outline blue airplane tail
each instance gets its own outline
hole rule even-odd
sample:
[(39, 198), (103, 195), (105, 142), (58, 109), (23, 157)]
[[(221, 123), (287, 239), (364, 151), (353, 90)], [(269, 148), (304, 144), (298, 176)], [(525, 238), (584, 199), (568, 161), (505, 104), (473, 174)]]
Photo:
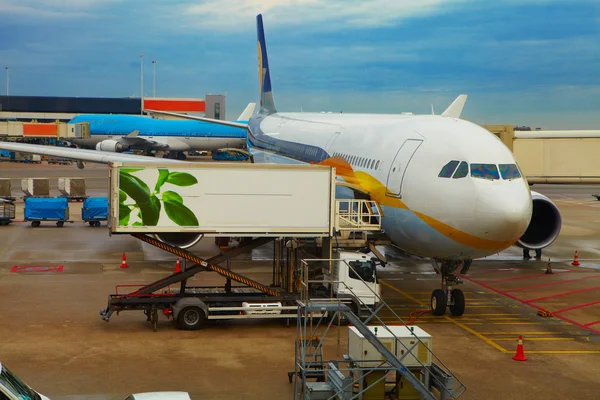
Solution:
[(257, 17), (258, 54), (259, 79), (260, 93), (260, 113), (272, 114), (277, 112), (274, 101), (271, 83), (270, 73), (268, 61), (266, 44), (262, 16), (260, 13)]

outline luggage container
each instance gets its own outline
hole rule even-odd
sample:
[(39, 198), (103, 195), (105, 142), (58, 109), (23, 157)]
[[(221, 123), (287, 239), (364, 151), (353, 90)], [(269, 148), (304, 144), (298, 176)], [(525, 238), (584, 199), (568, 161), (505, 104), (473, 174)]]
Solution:
[(49, 178), (24, 178), (21, 182), (21, 188), (25, 195), (25, 197), (48, 197), (50, 189), (49, 182)]
[(64, 197), (66, 197), (71, 201), (82, 201), (87, 198), (86, 193), (86, 183), (84, 178), (58, 178), (58, 189)]
[(56, 221), (56, 224), (59, 228), (63, 226), (65, 222), (74, 223), (69, 218), (68, 200), (64, 197), (54, 198), (43, 198), (29, 197), (25, 199), (24, 208), (24, 221), (31, 221), (31, 227), (39, 227), (42, 221)]
[(0, 199), (5, 199), (13, 201), (16, 199), (12, 196), (12, 192), (11, 179), (9, 178), (3, 178), (1, 179), (0, 180)]
[(0, 198), (0, 225), (8, 225), (15, 217), (15, 206), (12, 201)]
[(108, 197), (89, 197), (83, 202), (82, 213), (82, 218), (84, 222), (88, 222), (90, 226), (100, 226), (102, 221), (107, 221), (108, 217)]

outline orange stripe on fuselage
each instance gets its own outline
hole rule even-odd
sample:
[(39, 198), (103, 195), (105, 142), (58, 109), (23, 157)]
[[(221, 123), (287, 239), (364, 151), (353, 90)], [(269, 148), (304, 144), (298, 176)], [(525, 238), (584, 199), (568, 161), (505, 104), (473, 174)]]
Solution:
[(351, 165), (342, 159), (337, 157), (326, 159), (318, 164), (331, 166), (336, 168), (336, 173), (347, 182), (360, 187), (370, 194), (371, 199), (376, 201), (381, 205), (401, 209), (405, 209), (411, 211), (424, 222), (441, 234), (463, 245), (482, 250), (499, 251), (509, 247), (519, 239), (517, 238), (507, 241), (499, 241), (481, 238), (459, 230), (436, 219), (416, 211), (412, 210), (398, 198), (387, 196), (387, 188), (379, 181), (371, 175), (365, 172), (353, 170)]

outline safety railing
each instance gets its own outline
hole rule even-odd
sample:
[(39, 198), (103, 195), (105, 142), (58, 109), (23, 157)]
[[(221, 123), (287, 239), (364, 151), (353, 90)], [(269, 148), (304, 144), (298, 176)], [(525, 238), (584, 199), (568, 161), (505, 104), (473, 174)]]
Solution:
[[(349, 307), (344, 308), (344, 302), (339, 294), (351, 295), (360, 305), (359, 315), (362, 310), (367, 317), (361, 322), (356, 317), (351, 319), (365, 326), (370, 323), (378, 322), (379, 333), (384, 332), (387, 339), (393, 338), (402, 351), (396, 359), (402, 364), (410, 355), (411, 369), (421, 370), (421, 377), (415, 377), (408, 368), (398, 368), (396, 360), (361, 360), (360, 367), (364, 370), (397, 370), (410, 381), (414, 381), (417, 390), (421, 392), (425, 398), (433, 398), (430, 391), (424, 395), (423, 390), (437, 390), (441, 397), (456, 399), (466, 392), (466, 387), (419, 336), (411, 328), (383, 299), (380, 294), (374, 291), (372, 283), (365, 281), (359, 270), (358, 272), (346, 261), (334, 259), (325, 260), (317, 259), (303, 259), (300, 274), (301, 300), (298, 325), (299, 333), (307, 337), (317, 336), (320, 327), (325, 326), (324, 331), (319, 334), (324, 340), (331, 328), (331, 323), (323, 325), (323, 317), (314, 322), (311, 313), (313, 309), (326, 308), (328, 303), (333, 311), (326, 320), (338, 319), (338, 323), (344, 314), (350, 312)], [(412, 345), (406, 345), (379, 315), (384, 311), (390, 315), (412, 335)], [(351, 287), (342, 279), (335, 279), (336, 271), (345, 270), (338, 264), (343, 262), (354, 280), (361, 280)], [(302, 359), (297, 358), (296, 374), (301, 377), (304, 369), (310, 366), (311, 358), (302, 353)], [(350, 365), (346, 368), (338, 367), (337, 371), (348, 371), (352, 377), (356, 367), (351, 360), (346, 360)], [(428, 353), (430, 362), (424, 363), (416, 352), (424, 348)], [(329, 298), (314, 298), (316, 284), (320, 295), (329, 294)], [(362, 298), (376, 298), (375, 305), (365, 304)], [(373, 280), (377, 281), (375, 266), (373, 266)], [(342, 398), (358, 398), (359, 394), (353, 392), (353, 397)], [(353, 379), (351, 385), (356, 385), (359, 379)], [(340, 342), (340, 334), (338, 328), (338, 345)], [(297, 384), (295, 395), (300, 392)], [(359, 393), (364, 393), (366, 389), (362, 388)], [(299, 321), (303, 313), (304, 321)], [(363, 330), (367, 336), (370, 333)], [(322, 343), (318, 345), (322, 348)]]

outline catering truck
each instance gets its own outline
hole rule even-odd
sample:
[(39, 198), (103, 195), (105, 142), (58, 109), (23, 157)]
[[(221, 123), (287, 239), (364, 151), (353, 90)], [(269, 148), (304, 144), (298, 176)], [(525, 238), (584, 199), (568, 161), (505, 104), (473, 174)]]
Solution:
[[(159, 311), (172, 318), (179, 328), (187, 330), (199, 329), (207, 320), (249, 318), (296, 318), (299, 300), (304, 296), (339, 299), (358, 314), (375, 307), (379, 290), (376, 267), (377, 261), (373, 254), (341, 251), (334, 253), (334, 258), (308, 265), (300, 263), (298, 238), (321, 238), (328, 242), (342, 230), (380, 230), (380, 208), (374, 202), (363, 200), (335, 200), (336, 177), (334, 168), (328, 166), (221, 163), (196, 163), (188, 166), (116, 164), (110, 166), (109, 227), (111, 234), (128, 234), (187, 260), (188, 265), (155, 282), (133, 288), (129, 285), (118, 285), (100, 315), (106, 322), (115, 313), (128, 310), (142, 310), (155, 327)], [(228, 262), (238, 255), (273, 242), (272, 282), (265, 284), (232, 271)], [(245, 238), (239, 246), (206, 259), (198, 257), (189, 250), (203, 237), (228, 237)], [(215, 272), (225, 278), (224, 286), (192, 287), (186, 281), (197, 273)]]

